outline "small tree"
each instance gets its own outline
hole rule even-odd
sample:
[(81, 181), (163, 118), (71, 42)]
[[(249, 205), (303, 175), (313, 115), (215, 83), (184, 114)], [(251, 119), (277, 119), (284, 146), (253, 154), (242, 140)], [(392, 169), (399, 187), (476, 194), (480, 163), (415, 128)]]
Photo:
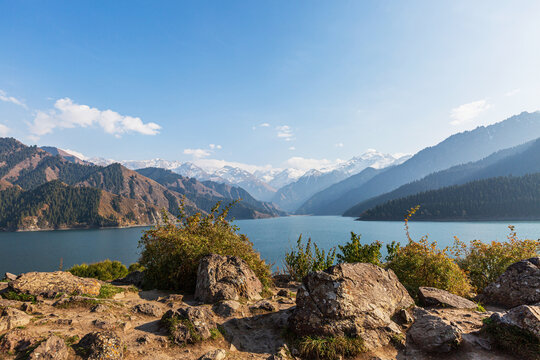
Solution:
[(354, 263), (358, 262), (365, 263), (371, 263), (378, 266), (381, 266), (381, 253), (380, 251), (382, 243), (378, 241), (368, 244), (362, 245), (360, 242), (361, 235), (351, 232), (351, 240), (343, 246), (337, 245), (342, 254), (337, 254), (338, 262), (343, 263)]
[[(305, 247), (302, 243), (302, 235), (300, 235), (297, 241), (296, 250), (293, 249), (285, 255), (285, 266), (288, 273), (295, 281), (300, 281), (310, 272), (324, 270), (333, 265), (335, 260), (336, 252), (335, 247), (326, 252), (318, 247), (309, 237)], [(313, 252), (312, 249), (312, 244), (313, 246)]]

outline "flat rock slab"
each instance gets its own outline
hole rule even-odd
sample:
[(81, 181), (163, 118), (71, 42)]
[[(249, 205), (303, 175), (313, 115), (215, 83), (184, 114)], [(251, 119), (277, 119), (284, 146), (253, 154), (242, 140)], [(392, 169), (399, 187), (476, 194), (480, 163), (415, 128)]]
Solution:
[(408, 338), (422, 350), (428, 352), (449, 352), (458, 347), (462, 340), (462, 333), (459, 328), (448, 321), (434, 314), (420, 308), (416, 308), (414, 313), (416, 320), (407, 333)]
[(477, 304), (472, 301), (448, 292), (447, 291), (431, 287), (419, 287), (419, 296), (420, 300), (424, 306), (447, 307), (461, 309), (473, 309), (477, 308)]
[(68, 272), (56, 271), (58, 272), (33, 272), (22, 274), (9, 284), (10, 288), (17, 292), (39, 296), (40, 295), (51, 298), (62, 293), (71, 295), (74, 294), (85, 294), (93, 296), (98, 296), (100, 292), (101, 286), (100, 282), (94, 279), (82, 278), (75, 276)]

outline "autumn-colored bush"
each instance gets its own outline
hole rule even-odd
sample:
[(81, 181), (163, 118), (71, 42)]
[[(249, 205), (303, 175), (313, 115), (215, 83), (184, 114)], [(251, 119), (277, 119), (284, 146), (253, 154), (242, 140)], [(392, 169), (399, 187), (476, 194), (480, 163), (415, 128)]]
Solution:
[(300, 281), (310, 272), (324, 270), (333, 265), (336, 254), (335, 247), (326, 252), (320, 249), (309, 237), (305, 247), (302, 242), (302, 234), (297, 241), (296, 248), (287, 253), (285, 257), (285, 269), (293, 280)]
[(451, 257), (449, 248), (438, 249), (436, 242), (429, 242), (427, 236), (422, 237), (419, 241), (415, 241), (410, 237), (408, 225), (409, 220), (420, 207), (415, 207), (410, 210), (405, 218), (405, 229), (408, 240), (408, 245), (401, 247), (396, 247), (386, 266), (394, 271), (400, 281), (409, 291), (415, 298), (418, 288), (422, 286), (427, 286), (442, 289), (461, 296), (466, 296), (470, 294), (472, 288), (468, 278), (466, 272), (459, 267), (455, 260)]
[(521, 260), (537, 256), (540, 249), (540, 240), (518, 239), (514, 226), (509, 225), (510, 233), (507, 237), (508, 241), (504, 242), (493, 241), (489, 243), (485, 243), (479, 240), (474, 240), (468, 245), (461, 241), (456, 236), (455, 240), (454, 253), (461, 268), (467, 272), (473, 286), (476, 291), (480, 292), (488, 285), (496, 280), (507, 268), (510, 265)]
[(187, 217), (182, 204), (177, 220), (169, 220), (166, 214), (163, 214), (163, 222), (146, 231), (139, 242), (139, 246), (142, 250), (139, 263), (146, 268), (145, 281), (150, 285), (161, 289), (184, 290), (192, 291), (195, 287), (197, 270), (200, 259), (204, 256), (212, 253), (222, 255), (238, 256), (247, 262), (248, 266), (254, 271), (264, 286), (271, 286), (271, 280), (270, 267), (260, 258), (260, 254), (253, 249), (253, 245), (246, 236), (237, 232), (239, 228), (226, 221), (227, 215), (234, 202), (219, 212), (220, 203), (218, 202), (207, 215), (195, 214)]

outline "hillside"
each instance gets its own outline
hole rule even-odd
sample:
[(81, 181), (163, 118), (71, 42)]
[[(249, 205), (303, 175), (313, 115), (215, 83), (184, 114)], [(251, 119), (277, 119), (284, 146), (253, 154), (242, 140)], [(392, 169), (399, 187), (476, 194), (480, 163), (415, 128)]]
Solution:
[(420, 210), (414, 215), (414, 220), (454, 221), (465, 220), (540, 220), (540, 173), (517, 177), (498, 177), (474, 181), (463, 184), (425, 192), (390, 201), (361, 213), (360, 220), (383, 220), (402, 221), (408, 209), (420, 204)]
[(529, 113), (524, 112), (501, 122), (488, 126), (482, 126), (472, 130), (453, 135), (436, 145), (422, 150), (404, 163), (376, 176), (364, 184), (344, 194), (335, 200), (334, 206), (336, 215), (343, 214), (350, 208), (366, 200), (393, 190), (403, 185), (422, 178), (432, 173), (450, 168), (450, 167), (482, 159), (497, 151), (522, 144), (540, 137), (540, 112)]
[(391, 200), (426, 191), (433, 190), (448, 186), (463, 184), (470, 181), (483, 179), (491, 177), (512, 175), (519, 176), (527, 174), (540, 172), (540, 139), (538, 139), (512, 148), (499, 151), (483, 159), (478, 161), (452, 167), (448, 169), (431, 174), (419, 180), (404, 185), (393, 191), (367, 200), (356, 205), (350, 209), (343, 215), (347, 216), (358, 216), (366, 210)]
[(93, 188), (74, 187), (55, 180), (28, 191), (24, 191), (16, 186), (0, 192), (0, 229), (7, 230), (38, 230), (49, 229), (99, 227), (151, 224), (157, 221), (159, 217), (159, 209), (145, 203), (121, 197)]

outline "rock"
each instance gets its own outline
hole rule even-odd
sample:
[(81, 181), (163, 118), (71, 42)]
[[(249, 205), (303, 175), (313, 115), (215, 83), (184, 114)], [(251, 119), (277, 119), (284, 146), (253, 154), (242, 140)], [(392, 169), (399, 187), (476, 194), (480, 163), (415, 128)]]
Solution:
[(495, 325), (505, 327), (515, 327), (525, 332), (530, 334), (540, 341), (540, 305), (535, 306), (521, 305), (510, 310), (504, 313), (493, 313), (490, 318)]
[(35, 344), (38, 341), (30, 335), (27, 330), (16, 329), (6, 333), (0, 340), (0, 354), (6, 354), (12, 352), (21, 352), (26, 350)]
[(174, 342), (179, 345), (183, 345), (191, 343), (196, 343), (200, 341), (208, 339), (212, 336), (212, 330), (216, 328), (216, 324), (210, 308), (203, 306), (191, 306), (187, 305), (174, 310), (170, 310), (165, 313), (160, 322), (166, 327)]
[(117, 279), (112, 282), (113, 285), (133, 285), (139, 288), (143, 288), (144, 278), (144, 271), (133, 271), (123, 278)]
[(471, 301), (443, 290), (431, 287), (419, 287), (419, 296), (421, 303), (425, 306), (448, 307), (460, 309), (477, 309), (477, 304)]
[(29, 360), (63, 360), (68, 358), (69, 354), (68, 348), (63, 339), (55, 335), (51, 335), (48, 339), (40, 344), (30, 355)]
[(105, 305), (101, 304), (97, 304), (91, 308), (90, 312), (96, 313), (100, 313), (108, 311), (110, 309)]
[(0, 331), (9, 330), (17, 327), (26, 326), (30, 321), (32, 317), (22, 311), (12, 308), (5, 308), (0, 315)]
[(217, 349), (208, 352), (199, 358), (199, 360), (223, 360), (227, 357), (227, 353), (225, 350), (221, 349)]
[(383, 269), (375, 265), (362, 263), (353, 264), (341, 264), (331, 267), (324, 271), (312, 272), (305, 277), (302, 285), (297, 294), (296, 306), (289, 320), (290, 328), (299, 336), (315, 335), (332, 337), (337, 336), (362, 337), (367, 348), (371, 349), (388, 344), (393, 336), (401, 334), (399, 326), (390, 319), (402, 309), (412, 306), (414, 301), (392, 271)]
[(16, 292), (30, 294), (36, 296), (42, 295), (49, 298), (53, 298), (58, 294), (87, 294), (93, 296), (98, 296), (100, 292), (101, 286), (100, 282), (94, 279), (82, 278), (75, 276), (68, 272), (56, 271), (58, 272), (33, 272), (22, 274), (8, 285)]
[(110, 331), (103, 331), (101, 332), (93, 332), (86, 335), (82, 338), (78, 344), (78, 347), (84, 349), (84, 353), (87, 354), (87, 360), (113, 360), (122, 359), (123, 357), (124, 346), (120, 338), (114, 333)]
[(250, 306), (250, 311), (253, 312), (274, 312), (279, 310), (279, 307), (274, 303), (270, 301), (266, 300), (262, 300)]
[(16, 280), (17, 276), (17, 275), (7, 272), (6, 272), (4, 276), (4, 279), (9, 281), (13, 281)]
[(540, 257), (535, 257), (512, 264), (507, 269), (497, 280), (486, 287), (478, 297), (478, 300), (487, 304), (499, 305), (511, 308), (521, 305), (532, 305), (540, 302)]
[(161, 317), (164, 313), (162, 309), (158, 305), (150, 303), (142, 303), (134, 306), (132, 309), (133, 312), (138, 313), (149, 316), (156, 317)]
[(289, 291), (288, 291), (284, 289), (280, 289), (277, 293), (277, 296), (286, 297), (290, 297)]
[(416, 319), (407, 334), (411, 341), (424, 351), (429, 352), (449, 352), (458, 347), (462, 340), (462, 333), (457, 326), (452, 325), (451, 323), (421, 308), (417, 308), (414, 315)]
[(212, 254), (202, 258), (199, 264), (197, 275), (197, 279), (195, 295), (196, 299), (206, 303), (214, 303), (223, 300), (237, 300), (244, 298), (249, 300), (260, 299), (260, 294), (262, 290), (262, 284), (244, 260), (233, 256), (223, 256)]
[(213, 311), (220, 316), (224, 317), (239, 316), (244, 316), (244, 306), (238, 302), (233, 300), (226, 300), (218, 303), (213, 306)]
[(283, 345), (277, 352), (269, 357), (268, 360), (287, 360), (294, 359), (290, 356), (291, 352), (287, 346), (288, 345)]
[(92, 324), (96, 327), (102, 330), (113, 330), (117, 327), (116, 324), (116, 323), (106, 320), (104, 320), (96, 319), (92, 321)]

